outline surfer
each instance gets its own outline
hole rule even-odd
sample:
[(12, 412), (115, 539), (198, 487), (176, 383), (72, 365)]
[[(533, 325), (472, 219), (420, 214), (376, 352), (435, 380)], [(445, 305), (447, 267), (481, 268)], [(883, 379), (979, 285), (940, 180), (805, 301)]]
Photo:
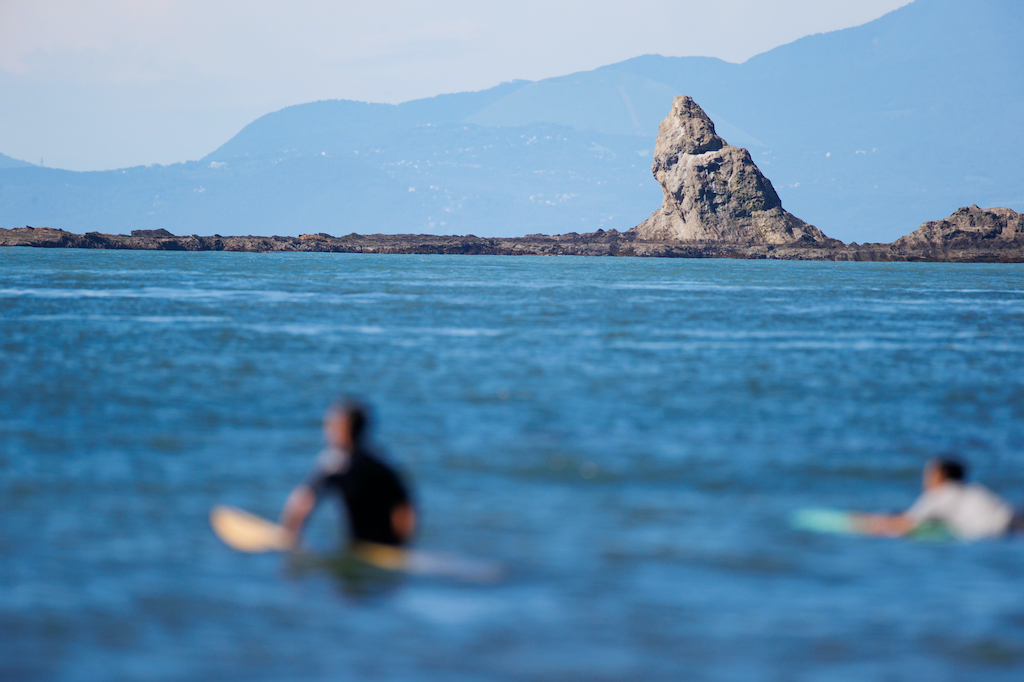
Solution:
[(409, 493), (394, 470), (373, 454), (365, 444), (369, 421), (367, 410), (356, 401), (345, 401), (331, 405), (324, 416), (323, 431), (327, 446), (320, 454), (313, 472), (306, 482), (296, 487), (288, 498), (281, 514), (281, 524), (288, 532), (293, 544), (297, 544), (304, 523), (320, 499), (326, 494), (335, 494), (340, 496), (346, 507), (350, 539), (356, 542), (366, 542), (400, 547), (410, 540), (416, 528), (416, 515)]
[(891, 515), (857, 514), (853, 521), (861, 532), (884, 536), (899, 536), (909, 534), (922, 524), (932, 522), (942, 523), (953, 535), (966, 540), (973, 540), (997, 537), (1024, 530), (1024, 516), (1015, 513), (1011, 505), (979, 483), (966, 483), (966, 467), (962, 462), (951, 459), (933, 459), (925, 465), (922, 482), (923, 492), (911, 507), (901, 514)]

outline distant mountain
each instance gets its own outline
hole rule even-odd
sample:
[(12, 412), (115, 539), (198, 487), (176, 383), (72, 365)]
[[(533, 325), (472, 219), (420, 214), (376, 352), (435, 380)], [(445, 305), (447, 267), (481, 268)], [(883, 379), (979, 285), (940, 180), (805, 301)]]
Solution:
[(33, 164), (13, 158), (3, 154), (0, 154), (0, 169), (14, 168), (31, 167)]
[(1019, 161), (1024, 155), (1024, 40), (1024, 5), (1016, 0), (919, 0), (861, 27), (807, 37), (735, 65), (711, 58), (667, 58), (651, 54), (602, 68), (538, 82), (516, 81), (479, 92), (447, 95), (395, 105), (332, 101), (297, 105), (259, 118), (202, 161), (83, 174), (38, 167), (0, 168), (0, 225), (50, 225), (78, 231), (165, 228), (177, 234), (262, 234), (410, 232), (504, 236), (634, 227), (661, 204), (661, 191), (649, 172), (655, 135), (676, 94), (689, 94), (714, 119), (718, 133), (733, 145), (747, 147), (789, 211), (844, 241), (890, 241), (963, 205), (1004, 206), (1024, 211), (1024, 185)]

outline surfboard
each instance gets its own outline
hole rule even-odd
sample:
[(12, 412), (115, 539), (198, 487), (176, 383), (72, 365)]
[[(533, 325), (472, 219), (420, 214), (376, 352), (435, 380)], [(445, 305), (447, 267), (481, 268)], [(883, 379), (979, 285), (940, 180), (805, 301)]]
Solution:
[[(804, 508), (794, 511), (790, 518), (790, 525), (795, 529), (819, 533), (850, 535), (871, 536), (871, 534), (864, 532), (855, 521), (857, 514), (852, 512), (823, 508)], [(946, 526), (941, 523), (925, 523), (920, 525), (905, 537), (915, 540), (924, 541), (939, 541), (955, 539)]]
[[(501, 565), (491, 561), (463, 557), (455, 554), (421, 551), (367, 542), (357, 542), (352, 545), (350, 552), (366, 564), (385, 570), (418, 575), (448, 577), (471, 582), (492, 583), (501, 579), (503, 572)], [(289, 533), (283, 526), (235, 507), (218, 505), (211, 509), (209, 517), (211, 527), (219, 539), (232, 549), (248, 553), (284, 552), (296, 549)]]
[(792, 513), (790, 520), (791, 526), (796, 529), (821, 533), (844, 534), (860, 534), (854, 527), (852, 513), (838, 510), (818, 508), (803, 508)]

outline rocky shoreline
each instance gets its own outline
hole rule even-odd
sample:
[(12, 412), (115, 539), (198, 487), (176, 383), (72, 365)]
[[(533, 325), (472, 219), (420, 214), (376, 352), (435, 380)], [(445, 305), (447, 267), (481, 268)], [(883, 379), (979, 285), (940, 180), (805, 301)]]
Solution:
[(663, 204), (644, 222), (625, 232), (614, 230), (549, 236), (537, 234), (514, 238), (482, 238), (471, 235), (463, 236), (356, 234), (338, 237), (323, 233), (295, 237), (227, 236), (176, 236), (165, 230), (133, 230), (129, 236), (91, 232), (81, 235), (47, 227), (0, 229), (0, 246), (190, 251), (279, 252), (571, 256), (608, 256), (853, 261), (1024, 262), (1024, 215), (1007, 208), (963, 207), (944, 220), (923, 223), (919, 229), (889, 244), (844, 244), (786, 211), (769, 179), (762, 174), (747, 150), (730, 145), (716, 133), (713, 121), (689, 96), (678, 96), (659, 129), (651, 172), (663, 189)]
[[(571, 233), (557, 236), (533, 235), (516, 238), (483, 238), (471, 236), (399, 235), (351, 235), (338, 237), (322, 234), (309, 234), (298, 237), (274, 236), (176, 236), (164, 230), (135, 230), (129, 235), (104, 234), (93, 232), (82, 235), (47, 227), (0, 229), (0, 246), (18, 247), (186, 251), (219, 251), (255, 253), (296, 252), (399, 254), (665, 257), (670, 258), (717, 258), (840, 261), (1010, 262), (1024, 262), (1024, 243), (1017, 239), (1008, 242), (980, 236), (973, 240), (965, 237), (966, 232), (947, 220), (927, 223), (917, 232), (891, 244), (844, 244), (832, 240), (826, 245), (781, 244), (735, 244), (694, 241), (650, 241), (640, 239), (634, 231), (620, 232), (613, 230), (582, 234)], [(991, 212), (971, 206), (952, 215), (977, 223), (978, 214)], [(959, 238), (955, 244), (945, 245), (942, 238), (943, 223), (947, 232), (956, 232)], [(912, 238), (926, 228), (931, 240)]]

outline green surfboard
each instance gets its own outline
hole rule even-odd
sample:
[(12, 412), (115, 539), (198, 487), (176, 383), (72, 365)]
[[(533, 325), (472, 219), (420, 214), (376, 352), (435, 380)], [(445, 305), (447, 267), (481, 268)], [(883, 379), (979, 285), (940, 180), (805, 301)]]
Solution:
[[(871, 536), (860, 529), (855, 522), (856, 514), (851, 512), (825, 508), (805, 508), (794, 511), (790, 517), (790, 525), (795, 529), (818, 533)], [(920, 525), (905, 537), (919, 541), (946, 541), (956, 539), (944, 524), (928, 522)]]

